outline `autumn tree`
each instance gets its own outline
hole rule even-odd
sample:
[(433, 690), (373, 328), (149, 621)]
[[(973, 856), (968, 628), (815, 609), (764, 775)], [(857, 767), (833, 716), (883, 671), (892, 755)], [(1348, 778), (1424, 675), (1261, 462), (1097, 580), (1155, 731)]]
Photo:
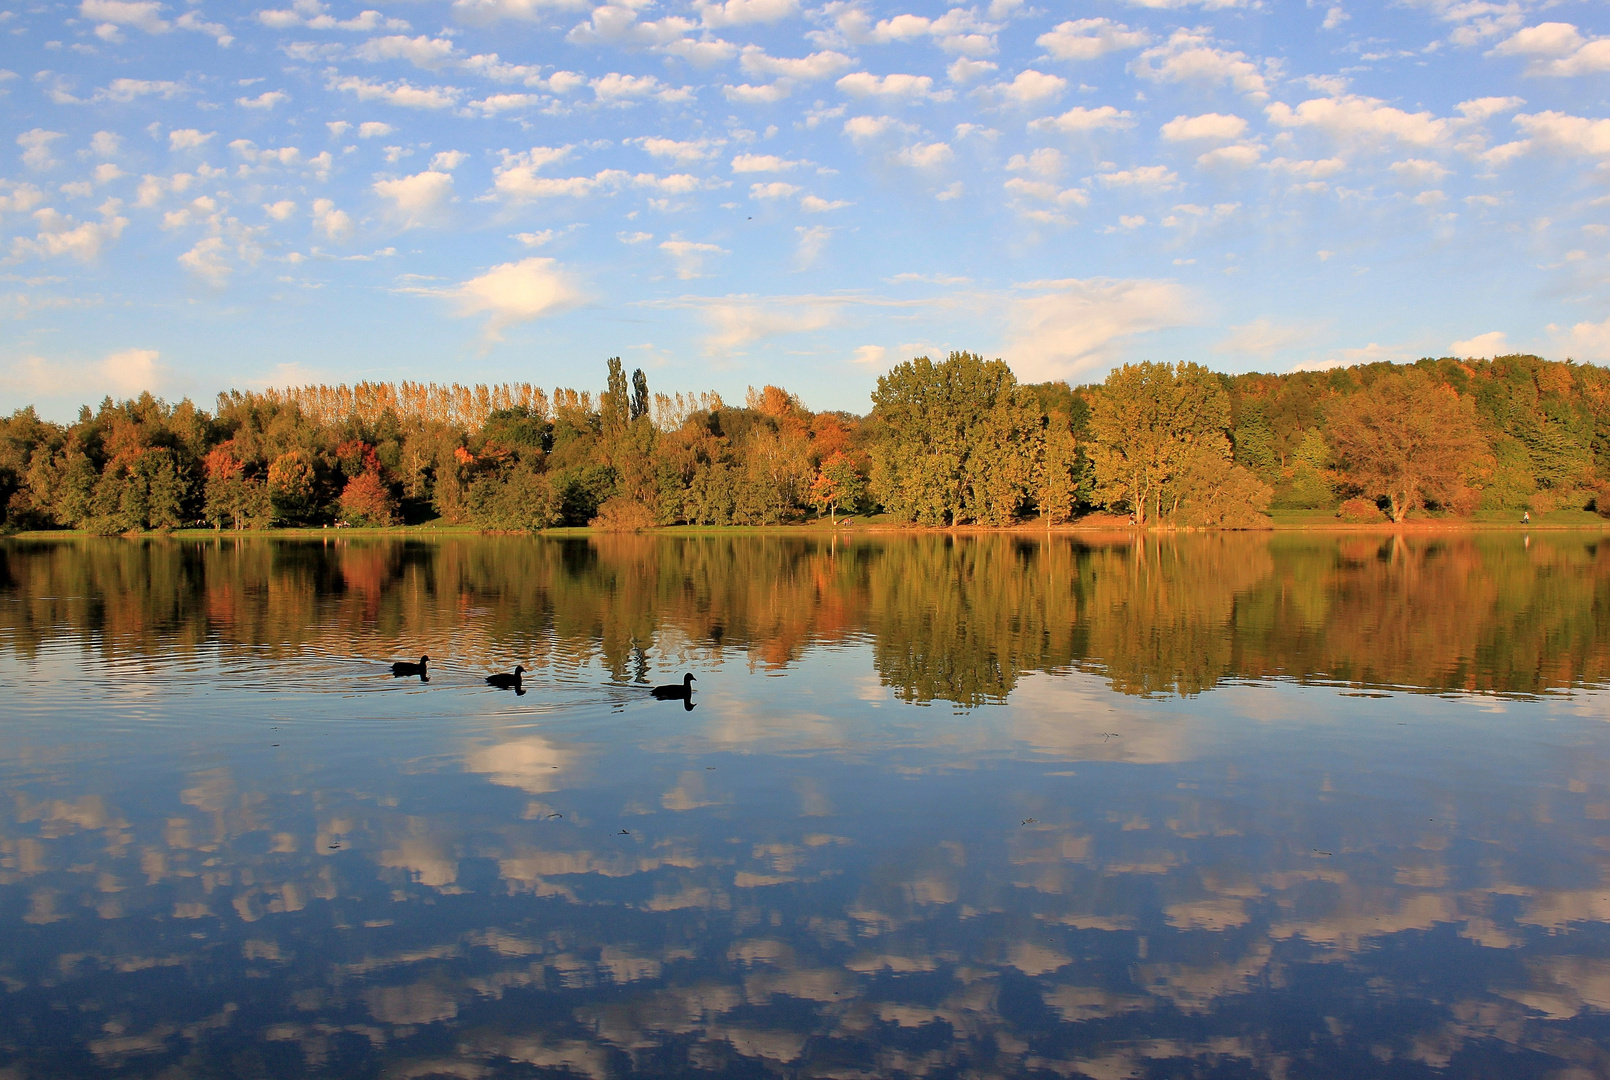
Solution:
[(864, 495), (865, 482), (853, 459), (839, 449), (823, 460), (810, 487), (810, 500), (818, 509), (829, 513), (831, 523), (836, 526), (837, 509), (856, 506)]
[(1329, 436), (1346, 478), (1367, 497), (1388, 499), (1392, 520), (1398, 522), (1428, 502), (1446, 506), (1469, 502), (1472, 493), (1467, 482), (1471, 470), (1489, 458), (1491, 452), (1478, 424), (1473, 400), (1413, 367), (1381, 374), (1364, 389), (1331, 402), (1327, 410)]

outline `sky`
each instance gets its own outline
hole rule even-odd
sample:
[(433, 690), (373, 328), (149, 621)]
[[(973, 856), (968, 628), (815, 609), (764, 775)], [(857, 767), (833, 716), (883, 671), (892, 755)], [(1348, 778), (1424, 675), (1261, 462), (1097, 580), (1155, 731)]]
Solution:
[(384, 378), (601, 388), (608, 356), (645, 371), (653, 391), (716, 391), (735, 402), (749, 385), (781, 384), (813, 408), (867, 411), (878, 376), (908, 358), (965, 349), (1006, 360), (1023, 381), (1096, 382), (1120, 362), (1192, 360), (1231, 373), (1524, 351), (1590, 363), (1610, 358), (1610, 5), (1566, 0), (1411, 0), (1375, 4), (1286, 0), (994, 0), (964, 8), (902, 0), (611, 0), (294, 0), (286, 7), (183, 0), (21, 1), (0, 15), (0, 407), (70, 418), (81, 403), (149, 391), (210, 406), (218, 390)]

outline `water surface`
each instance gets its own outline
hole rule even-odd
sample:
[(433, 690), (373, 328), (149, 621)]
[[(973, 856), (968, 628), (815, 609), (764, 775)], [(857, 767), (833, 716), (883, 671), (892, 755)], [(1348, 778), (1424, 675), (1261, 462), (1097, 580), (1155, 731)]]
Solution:
[[(1003, 537), (842, 540), (729, 537), (371, 541), (82, 541), (0, 544), (0, 1077), (1049, 1076), (1129, 1077), (1610, 1077), (1610, 553), (1593, 534), (1459, 536), (1217, 536), (1102, 543)], [(693, 711), (646, 691), (687, 671), (697, 676)], [(431, 655), (430, 682), (390, 677), (388, 663)], [(529, 669), (520, 697), (481, 681), (518, 663)]]

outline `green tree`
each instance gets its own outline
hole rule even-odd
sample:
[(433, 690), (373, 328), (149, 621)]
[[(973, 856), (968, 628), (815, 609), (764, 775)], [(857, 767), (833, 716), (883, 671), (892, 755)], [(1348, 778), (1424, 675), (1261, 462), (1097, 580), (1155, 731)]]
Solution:
[(1070, 519), (1078, 502), (1078, 472), (1080, 461), (1079, 448), (1071, 428), (1067, 414), (1056, 408), (1047, 417), (1042, 451), (1035, 474), (1034, 497), (1048, 529), (1053, 523)]
[(1127, 505), (1143, 526), (1178, 505), (1181, 493), (1170, 488), (1197, 454), (1228, 457), (1229, 445), (1225, 433), (1230, 421), (1230, 399), (1216, 375), (1204, 367), (1183, 362), (1174, 366), (1161, 363), (1127, 364), (1111, 373), (1096, 398), (1090, 420), (1097, 498), (1111, 507)]
[(900, 365), (881, 378), (872, 397), (879, 436), (872, 447), (872, 493), (898, 519), (926, 525), (954, 524), (980, 520), (1004, 524), (1018, 513), (1031, 482), (1039, 432), (1031, 397), (1022, 394), (1010, 369), (1000, 360), (986, 362), (974, 353), (954, 352), (940, 365), (923, 356)]

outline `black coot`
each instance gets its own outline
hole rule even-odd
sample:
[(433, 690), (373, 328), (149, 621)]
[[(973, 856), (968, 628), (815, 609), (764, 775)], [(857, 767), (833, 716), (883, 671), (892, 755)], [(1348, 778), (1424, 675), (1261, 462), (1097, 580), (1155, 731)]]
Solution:
[(522, 682), (523, 666), (516, 665), (512, 673), (500, 673), (489, 676), (485, 680), (489, 685), (502, 689), (513, 689), (518, 693), (523, 693)]
[(652, 691), (654, 697), (659, 700), (679, 700), (683, 702), (685, 709), (690, 711), (694, 707), (691, 697), (693, 691), (691, 683), (696, 679), (691, 673), (687, 673), (680, 684), (674, 683), (654, 687)]
[(418, 676), (423, 680), (428, 679), (427, 666), (429, 659), (428, 655), (422, 655), (418, 663), (406, 662), (396, 662), (391, 665), (391, 670), (394, 677), (407, 677)]

